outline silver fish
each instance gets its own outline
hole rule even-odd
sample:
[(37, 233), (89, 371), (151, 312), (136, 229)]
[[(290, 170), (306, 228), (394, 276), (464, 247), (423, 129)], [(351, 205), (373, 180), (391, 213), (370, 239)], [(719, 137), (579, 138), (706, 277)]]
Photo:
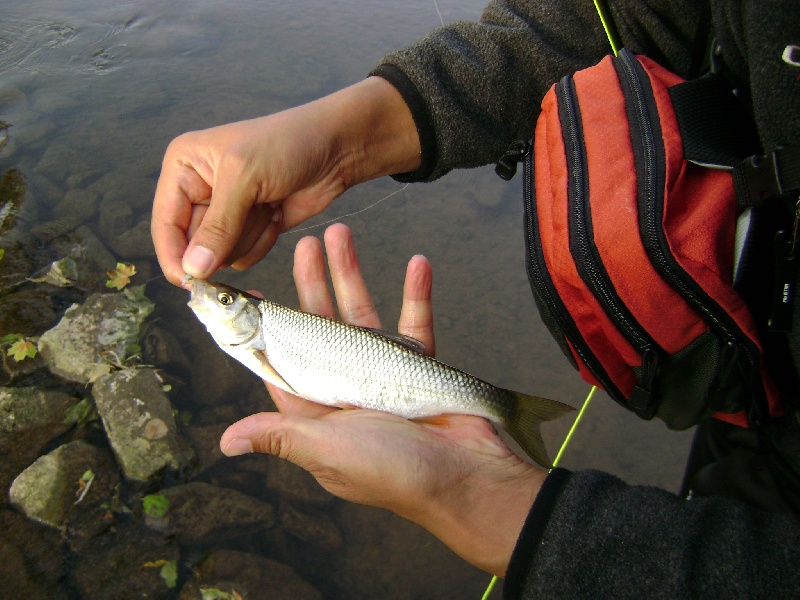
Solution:
[(229, 286), (193, 278), (189, 305), (220, 347), (263, 379), (290, 393), (327, 406), (376, 409), (411, 419), (451, 413), (481, 416), (503, 427), (537, 463), (547, 467), (551, 466), (538, 425), (575, 409), (562, 403), (499, 388), (423, 354), (424, 346), (414, 338), (346, 324), (324, 317), (295, 310), (255, 297)]

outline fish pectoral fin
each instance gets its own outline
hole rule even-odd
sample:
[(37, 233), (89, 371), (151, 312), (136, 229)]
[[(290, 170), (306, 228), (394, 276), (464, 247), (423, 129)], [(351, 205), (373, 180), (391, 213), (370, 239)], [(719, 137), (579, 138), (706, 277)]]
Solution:
[(262, 351), (253, 349), (251, 350), (253, 357), (257, 360), (261, 367), (260, 372), (260, 376), (266, 381), (278, 387), (295, 395), (299, 395), (283, 378), (272, 366), (269, 362), (266, 356)]
[(415, 338), (395, 332), (391, 332), (379, 329), (371, 328), (367, 328), (368, 330), (377, 335), (395, 342), (413, 351), (423, 354), (425, 349), (425, 344)]

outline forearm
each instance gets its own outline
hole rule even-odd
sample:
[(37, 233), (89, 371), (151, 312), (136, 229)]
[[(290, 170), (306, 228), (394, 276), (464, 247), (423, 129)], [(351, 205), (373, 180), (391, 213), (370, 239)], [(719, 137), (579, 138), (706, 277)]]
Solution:
[(316, 111), (318, 124), (326, 130), (335, 163), (346, 188), (378, 177), (416, 170), (420, 161), (420, 144), (415, 124), (408, 107), (395, 87), (379, 77), (370, 77), (358, 83), (307, 105)]
[[(496, 162), (514, 140), (529, 138), (540, 109), (540, 102), (549, 87), (564, 75), (594, 64), (611, 50), (592, 2), (580, 0), (533, 2), (525, 0), (496, 0), (490, 3), (479, 22), (458, 22), (435, 30), (417, 43), (383, 58), (374, 73), (383, 76), (400, 88), (407, 99), (414, 96), (423, 109), (413, 112), (423, 137), (423, 163), (430, 163), (430, 168), (408, 176), (407, 180), (431, 180), (454, 168), (472, 167)], [(707, 4), (690, 0), (668, 2), (629, 0), (617, 0), (609, 3), (623, 43), (635, 51), (646, 53), (681, 72), (688, 70), (692, 57), (692, 47)]]

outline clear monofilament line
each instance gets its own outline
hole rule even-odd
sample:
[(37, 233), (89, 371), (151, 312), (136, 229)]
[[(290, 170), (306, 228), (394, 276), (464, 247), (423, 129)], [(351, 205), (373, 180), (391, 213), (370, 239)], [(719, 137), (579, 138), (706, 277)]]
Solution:
[(358, 210), (326, 221), (318, 224), (311, 225), (298, 229), (294, 229), (286, 233), (288, 234), (292, 234), (301, 232), (321, 227), (364, 212), (371, 209), (386, 200), (406, 189), (411, 183), (406, 183), (403, 187), (374, 202), (366, 207)]

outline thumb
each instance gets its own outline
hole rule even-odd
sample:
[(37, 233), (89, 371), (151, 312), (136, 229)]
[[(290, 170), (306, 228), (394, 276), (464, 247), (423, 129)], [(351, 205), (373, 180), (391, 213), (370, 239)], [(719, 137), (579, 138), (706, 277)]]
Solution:
[(212, 195), (211, 202), (191, 240), (183, 256), (182, 267), (185, 273), (199, 279), (206, 279), (220, 267), (231, 253), (242, 232), (249, 207), (236, 202), (224, 202), (215, 191)]
[(233, 424), (225, 431), (220, 440), (220, 450), (228, 457), (255, 452), (275, 455), (290, 461), (310, 471), (320, 465), (318, 457), (324, 454), (324, 433), (325, 425), (313, 419), (278, 413), (270, 412), (252, 415)]

